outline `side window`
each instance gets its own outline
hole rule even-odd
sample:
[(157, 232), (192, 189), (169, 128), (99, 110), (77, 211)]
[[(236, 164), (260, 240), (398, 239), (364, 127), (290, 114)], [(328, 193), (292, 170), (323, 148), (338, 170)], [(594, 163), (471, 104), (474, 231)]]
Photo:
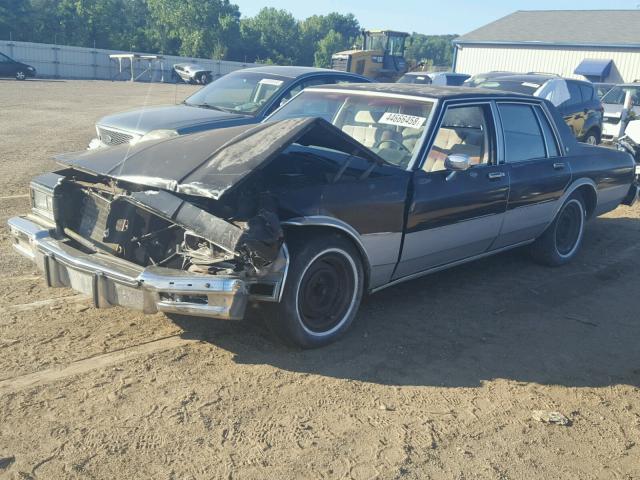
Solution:
[(582, 95), (579, 86), (575, 83), (571, 82), (567, 82), (570, 98), (561, 106), (568, 107), (577, 105), (582, 103)]
[(559, 150), (556, 139), (550, 124), (547, 117), (541, 107), (535, 106), (534, 108), (536, 112), (544, 135), (545, 141), (547, 148), (547, 157), (556, 157), (560, 155)]
[(546, 157), (545, 142), (537, 119), (531, 106), (522, 104), (499, 104), (498, 109), (500, 114), (504, 135), (506, 161), (512, 163), (519, 162)]
[(423, 166), (423, 170), (427, 172), (433, 172), (445, 170), (444, 163), (448, 155), (455, 154), (465, 154), (469, 156), (472, 165), (488, 164), (491, 160), (492, 145), (490, 129), (491, 121), (490, 109), (488, 105), (475, 105), (473, 106), (449, 107), (446, 111), (437, 133), (432, 147)]
[(582, 99), (584, 102), (588, 102), (593, 100), (595, 93), (594, 94), (594, 89), (593, 87), (588, 85), (580, 84), (579, 86), (581, 93)]
[(0, 53), (0, 63), (12, 63), (12, 60), (8, 57), (3, 54)]

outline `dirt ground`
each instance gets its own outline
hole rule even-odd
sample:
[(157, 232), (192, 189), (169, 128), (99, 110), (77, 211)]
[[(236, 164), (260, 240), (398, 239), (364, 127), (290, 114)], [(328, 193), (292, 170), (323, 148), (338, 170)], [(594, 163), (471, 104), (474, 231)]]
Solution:
[[(276, 343), (261, 324), (147, 316), (123, 309), (95, 310), (85, 298), (65, 289), (47, 289), (32, 266), (12, 252), (5, 220), (28, 209), (27, 186), (31, 176), (55, 168), (53, 154), (83, 149), (94, 134), (93, 124), (100, 116), (128, 108), (179, 101), (196, 89), (188, 86), (43, 80), (22, 82), (0, 81), (0, 436), (0, 478), (21, 479), (210, 479), (395, 479), (640, 479), (640, 276), (640, 207), (623, 207), (589, 224), (583, 251), (572, 265), (554, 270), (532, 264), (523, 252), (514, 251), (391, 288), (366, 299), (351, 331), (342, 341), (321, 350), (299, 352)], [(533, 420), (534, 410), (561, 411), (571, 422), (566, 427)]]

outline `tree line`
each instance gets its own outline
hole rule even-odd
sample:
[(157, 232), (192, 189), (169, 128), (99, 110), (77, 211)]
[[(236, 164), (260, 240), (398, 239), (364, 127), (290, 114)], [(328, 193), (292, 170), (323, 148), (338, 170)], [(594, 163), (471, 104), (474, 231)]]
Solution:
[[(242, 18), (239, 7), (228, 0), (0, 0), (0, 39), (48, 43), (131, 51), (154, 52), (171, 55), (281, 64), (329, 66), (332, 53), (358, 45), (361, 26), (353, 14), (332, 13), (325, 15), (315, 15), (299, 21), (288, 11), (265, 7), (252, 17)], [(408, 38), (407, 57), (410, 61), (442, 66), (451, 65), (453, 35), (431, 36), (414, 33)]]

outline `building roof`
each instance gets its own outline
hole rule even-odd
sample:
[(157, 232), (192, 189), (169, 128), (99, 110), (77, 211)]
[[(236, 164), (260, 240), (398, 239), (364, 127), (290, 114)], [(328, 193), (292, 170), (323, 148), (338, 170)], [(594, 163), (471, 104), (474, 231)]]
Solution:
[(640, 9), (635, 10), (560, 10), (518, 11), (457, 38), (453, 43), (462, 44), (482, 43), (499, 44), (555, 44), (605, 46), (640, 46)]

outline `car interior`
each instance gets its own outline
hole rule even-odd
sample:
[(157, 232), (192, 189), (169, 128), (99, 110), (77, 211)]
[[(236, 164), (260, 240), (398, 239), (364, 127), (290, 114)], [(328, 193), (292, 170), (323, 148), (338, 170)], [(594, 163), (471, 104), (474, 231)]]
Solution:
[(423, 171), (430, 172), (445, 170), (444, 163), (448, 155), (457, 154), (464, 154), (469, 156), (471, 165), (487, 164), (489, 160), (489, 141), (486, 120), (483, 108), (479, 106), (449, 108), (446, 112), (431, 149), (423, 167)]

